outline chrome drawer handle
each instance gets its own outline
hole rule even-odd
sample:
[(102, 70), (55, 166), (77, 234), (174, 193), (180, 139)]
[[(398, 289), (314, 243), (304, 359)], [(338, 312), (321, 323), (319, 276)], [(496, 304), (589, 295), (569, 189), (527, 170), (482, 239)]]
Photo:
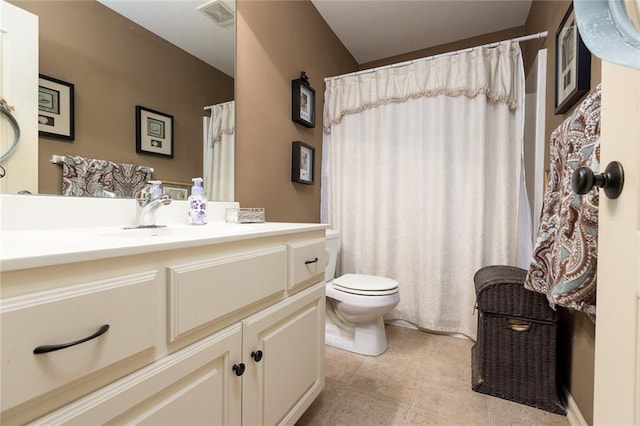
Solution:
[(319, 259), (317, 257), (312, 260), (307, 260), (305, 261), (305, 265), (311, 264), (313, 263), (317, 263)]
[(99, 330), (95, 333), (85, 338), (72, 342), (62, 344), (52, 345), (44, 345), (36, 347), (33, 351), (34, 354), (40, 354), (52, 352), (56, 351), (77, 345), (96, 338), (106, 333), (110, 328), (109, 324), (104, 324), (106, 325), (101, 326)]

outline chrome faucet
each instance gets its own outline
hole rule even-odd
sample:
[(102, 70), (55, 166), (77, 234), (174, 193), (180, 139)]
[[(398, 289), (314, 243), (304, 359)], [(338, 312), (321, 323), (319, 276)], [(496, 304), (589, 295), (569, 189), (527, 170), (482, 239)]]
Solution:
[(170, 195), (162, 194), (161, 181), (148, 181), (148, 183), (141, 191), (137, 198), (136, 209), (136, 227), (141, 228), (152, 227), (156, 227), (155, 223), (157, 211), (160, 206), (169, 205), (172, 201)]

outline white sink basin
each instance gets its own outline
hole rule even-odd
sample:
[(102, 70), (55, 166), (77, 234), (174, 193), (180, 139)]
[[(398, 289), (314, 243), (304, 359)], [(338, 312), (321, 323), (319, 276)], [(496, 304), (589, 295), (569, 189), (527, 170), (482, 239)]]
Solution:
[(240, 224), (217, 223), (201, 226), (171, 225), (165, 227), (143, 228), (125, 228), (100, 234), (101, 237), (109, 238), (144, 239), (148, 238), (167, 239), (208, 238), (214, 236), (219, 236), (243, 233), (255, 231), (258, 224)]
[(160, 238), (165, 237), (174, 237), (180, 235), (184, 235), (190, 230), (187, 228), (179, 228), (158, 227), (154, 228), (142, 228), (122, 229), (111, 232), (107, 232), (100, 235), (101, 237), (112, 238), (150, 238), (155, 237)]

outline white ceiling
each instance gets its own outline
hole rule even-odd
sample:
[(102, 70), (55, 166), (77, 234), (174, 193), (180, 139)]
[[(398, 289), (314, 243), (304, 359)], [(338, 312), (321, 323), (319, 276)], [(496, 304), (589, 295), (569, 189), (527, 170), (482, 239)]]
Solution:
[(502, 30), (524, 25), (531, 6), (532, 0), (409, 0), (311, 0), (318, 11), (359, 64)]
[[(220, 26), (207, 16), (198, 10), (200, 6), (212, 2), (210, 0), (96, 0), (101, 3), (163, 38), (228, 75), (234, 76), (235, 72), (234, 60), (235, 56), (235, 25)], [(235, 11), (235, 0), (223, 0), (231, 9)]]
[[(533, 0), (311, 0), (315, 7), (359, 64), (510, 28), (524, 25)], [(198, 10), (199, 6), (206, 4), (211, 0), (97, 0), (105, 5), (227, 74), (233, 76), (235, 72), (234, 64), (235, 30), (234, 24), (222, 28)], [(227, 4), (235, 11), (235, 0), (222, 0)]]

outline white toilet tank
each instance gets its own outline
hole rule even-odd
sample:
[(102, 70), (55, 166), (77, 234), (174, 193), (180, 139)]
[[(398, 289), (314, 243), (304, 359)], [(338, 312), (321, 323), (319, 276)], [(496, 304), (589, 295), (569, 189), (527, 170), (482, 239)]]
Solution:
[(328, 262), (325, 271), (325, 281), (329, 281), (335, 277), (339, 242), (339, 232), (334, 230), (328, 229), (326, 231), (326, 246), (327, 256)]

